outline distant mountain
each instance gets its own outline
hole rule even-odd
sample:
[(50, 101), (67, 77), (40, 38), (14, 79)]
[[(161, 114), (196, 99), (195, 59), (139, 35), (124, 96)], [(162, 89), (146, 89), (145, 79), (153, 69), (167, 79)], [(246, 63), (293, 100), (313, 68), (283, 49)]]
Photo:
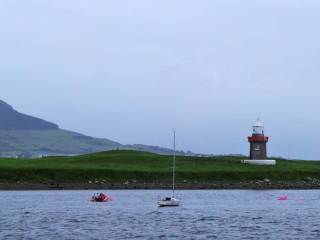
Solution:
[[(138, 145), (123, 145), (117, 142), (107, 139), (100, 139), (87, 136), (74, 132), (60, 129), (58, 125), (35, 117), (20, 113), (4, 101), (0, 100), (0, 157), (31, 157), (59, 155), (74, 155), (90, 153), (115, 149), (139, 150), (163, 154), (171, 154), (173, 150), (156, 146)], [(177, 152), (181, 155), (184, 155), (184, 152)]]
[(15, 110), (8, 104), (1, 100), (0, 101), (0, 130), (57, 130), (59, 129), (58, 125), (45, 121), (41, 119), (30, 116), (20, 113)]
[(59, 129), (60, 130), (0, 130), (0, 156), (5, 157), (13, 157), (17, 156), (24, 157), (31, 157), (59, 155), (74, 155), (90, 153), (115, 149), (121, 147), (121, 144), (105, 139), (99, 139), (90, 137), (73, 132)]

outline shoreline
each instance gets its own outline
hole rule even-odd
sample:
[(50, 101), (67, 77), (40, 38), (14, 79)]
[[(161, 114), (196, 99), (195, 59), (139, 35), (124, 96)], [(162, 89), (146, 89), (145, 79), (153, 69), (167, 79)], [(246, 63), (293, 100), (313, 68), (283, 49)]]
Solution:
[[(29, 190), (98, 190), (102, 189), (111, 190), (171, 190), (171, 184), (147, 183), (133, 183), (129, 184), (123, 183), (101, 184), (73, 183), (57, 183), (53, 184), (37, 183), (0, 183), (0, 191)], [(184, 183), (176, 184), (176, 190), (311, 190), (320, 189), (320, 184), (317, 182), (265, 182), (257, 181), (259, 182), (223, 183), (224, 182), (216, 183)]]

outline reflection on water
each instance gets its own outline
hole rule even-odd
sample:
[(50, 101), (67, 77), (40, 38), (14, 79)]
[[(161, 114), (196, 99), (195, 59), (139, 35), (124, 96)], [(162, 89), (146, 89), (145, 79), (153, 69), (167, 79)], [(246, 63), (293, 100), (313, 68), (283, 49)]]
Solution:
[[(93, 203), (89, 201), (93, 191), (20, 191), (0, 192), (0, 239), (126, 239), (130, 238), (151, 239), (265, 239), (320, 239), (320, 191), (315, 190), (305, 191), (249, 191), (239, 190), (177, 191), (182, 201), (181, 206), (176, 208), (157, 208), (158, 197), (164, 195), (166, 191), (134, 190), (120, 191), (105, 191), (113, 197), (114, 201), (106, 203)], [(281, 196), (287, 196), (289, 200), (283, 201), (277, 200)]]

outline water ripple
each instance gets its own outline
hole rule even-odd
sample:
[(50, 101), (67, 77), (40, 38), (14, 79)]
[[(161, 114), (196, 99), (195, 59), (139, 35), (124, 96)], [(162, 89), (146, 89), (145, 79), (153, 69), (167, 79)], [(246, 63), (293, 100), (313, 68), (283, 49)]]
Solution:
[[(93, 204), (87, 201), (92, 191), (56, 191), (0, 192), (0, 239), (123, 239), (271, 239), (320, 239), (320, 232), (318, 224), (320, 219), (320, 205), (318, 201), (320, 197), (320, 191), (243, 191), (228, 190), (224, 191), (178, 191), (183, 204), (177, 208), (158, 208), (156, 204), (159, 191), (107, 191), (118, 200), (104, 204)], [(280, 204), (276, 197), (280, 195), (287, 195), (293, 200)], [(42, 201), (35, 201), (35, 199), (42, 199)], [(303, 203), (299, 200), (303, 198)]]

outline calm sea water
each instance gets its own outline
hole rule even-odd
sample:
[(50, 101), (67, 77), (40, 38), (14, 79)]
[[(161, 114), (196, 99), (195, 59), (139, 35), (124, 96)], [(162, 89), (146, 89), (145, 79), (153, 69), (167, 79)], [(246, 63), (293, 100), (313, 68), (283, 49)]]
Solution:
[[(156, 204), (159, 195), (164, 196), (167, 191), (133, 190), (124, 191), (105, 191), (113, 197), (114, 201), (107, 203), (93, 203), (89, 202), (90, 197), (94, 191), (18, 191), (0, 192), (0, 239), (274, 239), (320, 239), (320, 191), (247, 191), (229, 190), (207, 191), (178, 191), (178, 195), (182, 200), (181, 206), (176, 208), (158, 208)], [(278, 197), (284, 195), (288, 196), (288, 201), (278, 201)]]

